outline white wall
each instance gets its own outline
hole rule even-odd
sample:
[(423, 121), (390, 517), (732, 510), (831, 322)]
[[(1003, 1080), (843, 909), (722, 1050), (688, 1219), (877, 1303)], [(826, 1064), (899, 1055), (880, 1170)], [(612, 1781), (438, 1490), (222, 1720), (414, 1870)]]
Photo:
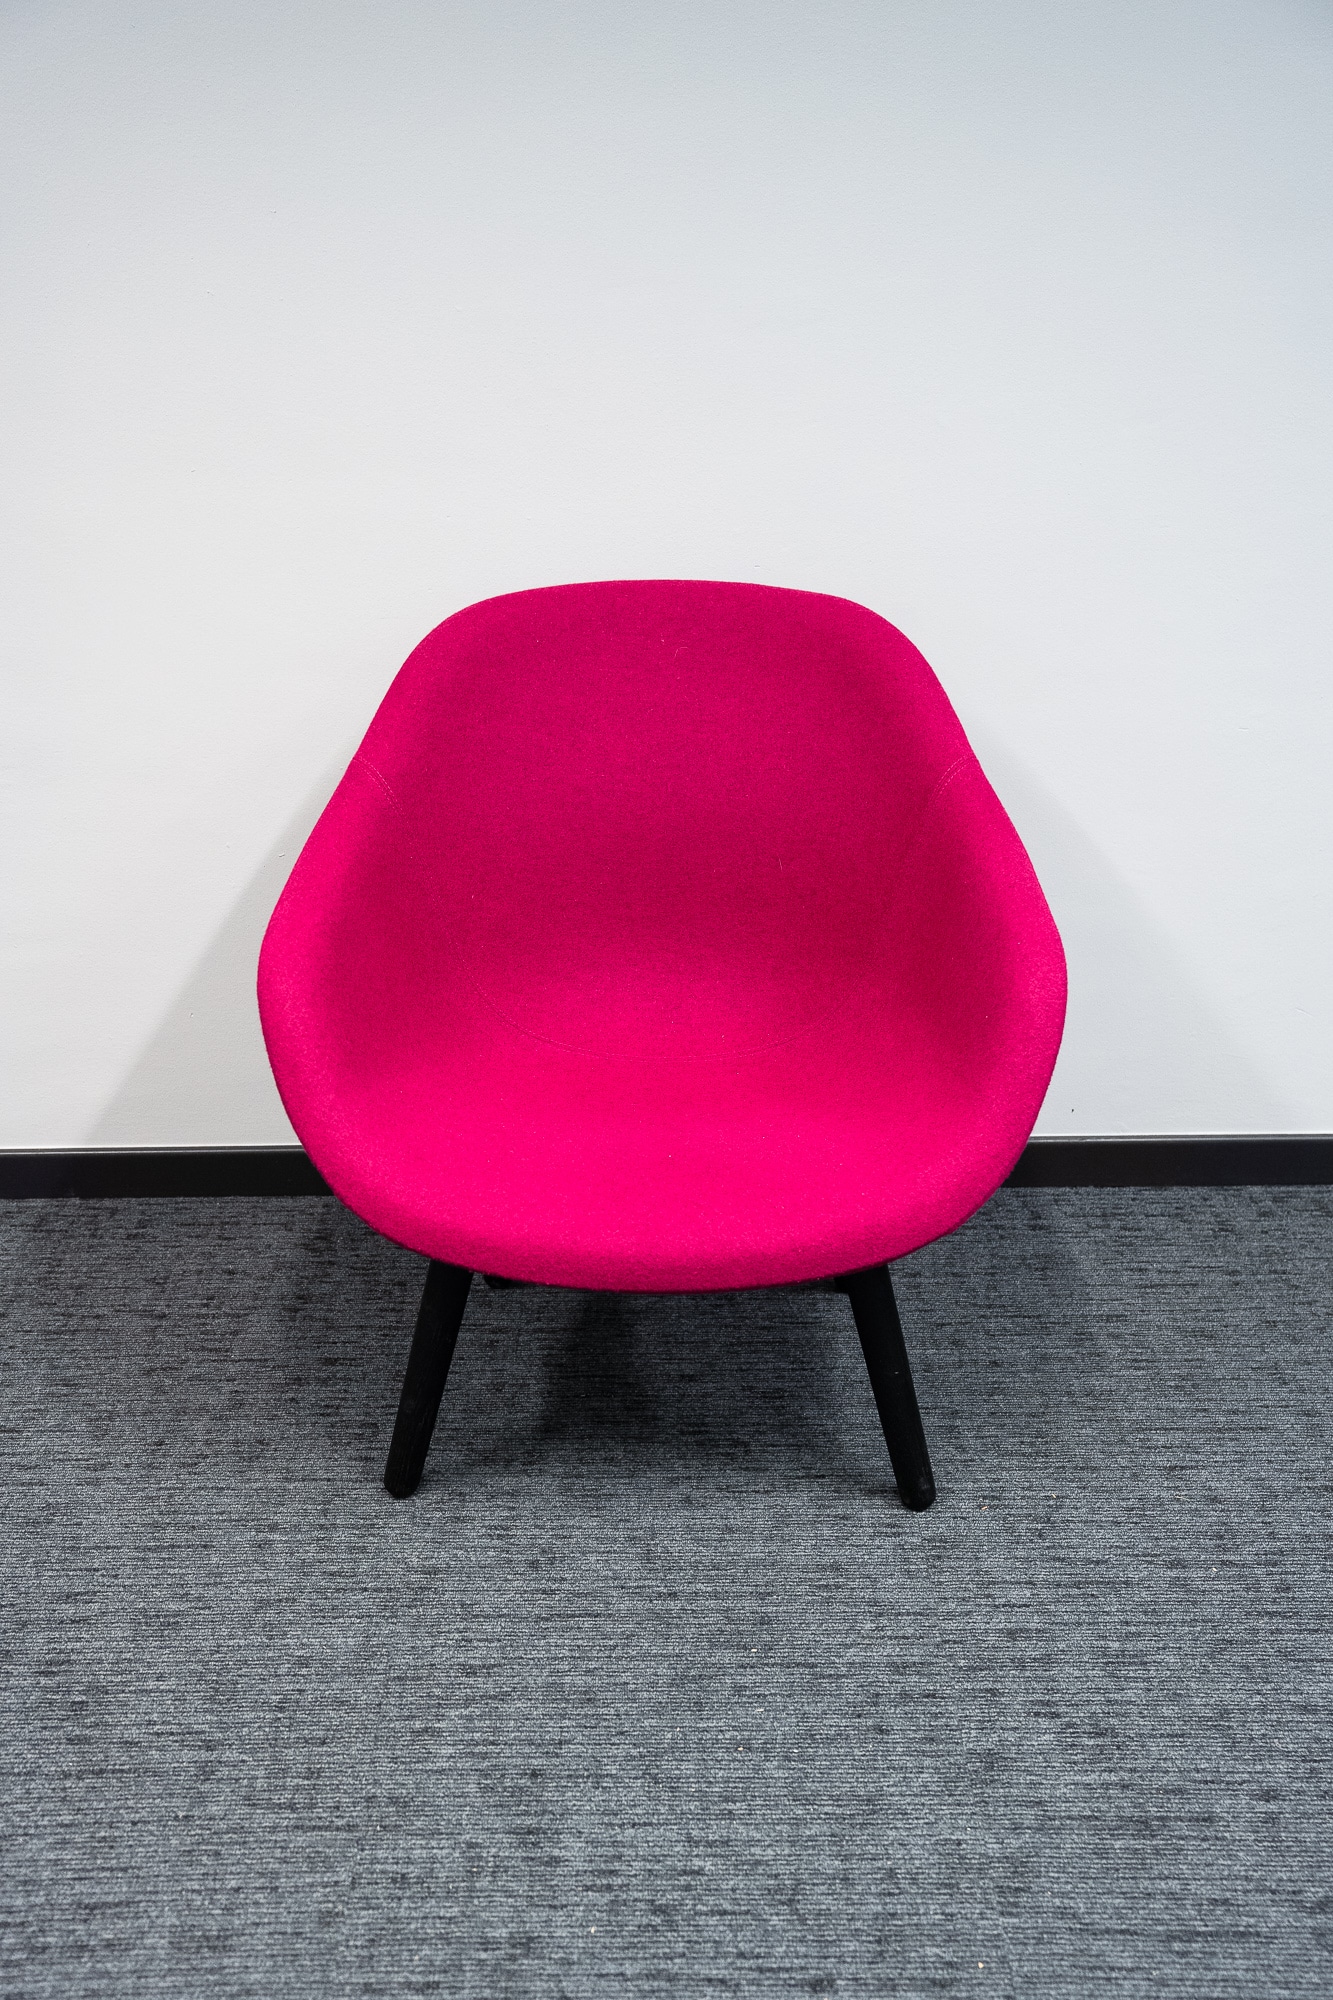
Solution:
[(444, 614), (482, 595), (543, 582), (643, 573), (751, 578), (849, 594), (899, 622), (933, 661), (1035, 857), (1068, 943), (1073, 992), (1066, 1048), (1040, 1130), (1079, 1133), (1333, 1129), (1329, 878), (1333, 15), (1317, 0), (1079, 5), (1066, 0), (537, 5), (336, 0), (10, 4), (0, 18), (4, 592), (3, 1145), (212, 1144), (287, 1140), (253, 1017), (252, 966), (264, 919), (299, 843), (403, 655)]

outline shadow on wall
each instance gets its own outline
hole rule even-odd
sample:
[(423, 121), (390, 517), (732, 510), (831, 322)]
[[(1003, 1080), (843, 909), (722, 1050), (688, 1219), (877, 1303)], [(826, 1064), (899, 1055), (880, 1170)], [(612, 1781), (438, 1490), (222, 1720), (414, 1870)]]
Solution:
[[(1283, 1130), (1293, 1122), (1293, 1108), (1272, 1088), (1209, 1004), (1170, 941), (1069, 813), (1005, 746), (974, 730), (976, 749), (1030, 851), (1064, 939), (1070, 970), (1070, 1004), (1065, 1043), (1037, 1130), (1051, 1134)], [(95, 1126), (88, 1143), (101, 1146), (290, 1144), (294, 1138), (272, 1082), (259, 1026), (255, 996), (255, 969), (265, 925), (300, 849), (342, 773), (345, 760), (327, 770), (226, 917), (213, 942)]]
[(194, 971), (92, 1129), (88, 1144), (104, 1147), (290, 1145), (296, 1141), (272, 1080), (259, 1022), (255, 989), (259, 949), (268, 920), (298, 855), (356, 748), (353, 743), (312, 789), (225, 918)]
[(970, 732), (974, 747), (1027, 848), (1060, 930), (1069, 966), (1069, 1008), (1060, 1057), (1037, 1127), (1038, 1134), (1130, 1134), (1282, 1131), (1301, 1124), (1297, 1109), (1272, 1085), (1213, 1006), (1163, 929), (1067, 809), (1007, 746), (975, 726)]

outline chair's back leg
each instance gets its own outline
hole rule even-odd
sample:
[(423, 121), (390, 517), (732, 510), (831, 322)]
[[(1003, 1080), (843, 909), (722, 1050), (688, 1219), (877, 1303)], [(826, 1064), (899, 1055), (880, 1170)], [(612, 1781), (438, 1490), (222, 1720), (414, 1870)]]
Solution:
[(919, 1511), (929, 1507), (935, 1498), (935, 1485), (908, 1358), (887, 1263), (845, 1275), (838, 1285), (849, 1297), (901, 1499), (910, 1510)]
[(455, 1265), (431, 1260), (407, 1365), (384, 1478), (385, 1487), (396, 1497), (405, 1498), (415, 1491), (422, 1473), (466, 1304), (473, 1273)]

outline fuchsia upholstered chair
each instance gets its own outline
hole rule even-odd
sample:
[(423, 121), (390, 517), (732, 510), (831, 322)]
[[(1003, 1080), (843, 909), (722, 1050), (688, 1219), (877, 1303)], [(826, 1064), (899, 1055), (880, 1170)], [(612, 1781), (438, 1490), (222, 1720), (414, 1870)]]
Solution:
[(962, 1222), (1000, 1185), (1026, 1142), (1052, 1072), (1066, 1005), (1063, 949), (1031, 865), (930, 668), (902, 634), (863, 607), (832, 597), (749, 585), (652, 580), (531, 590), (471, 606), (430, 633), (405, 664), (293, 870), (264, 938), (258, 982), (263, 1027), (277, 1084), (296, 1131), (335, 1193), (377, 1230), (432, 1259), (385, 1476), (392, 1493), (414, 1491), (423, 1466), (473, 1273), (578, 1288), (681, 1291), (770, 1285), (833, 1276), (849, 1295), (903, 1501), (927, 1507), (935, 1491), (887, 1264)]

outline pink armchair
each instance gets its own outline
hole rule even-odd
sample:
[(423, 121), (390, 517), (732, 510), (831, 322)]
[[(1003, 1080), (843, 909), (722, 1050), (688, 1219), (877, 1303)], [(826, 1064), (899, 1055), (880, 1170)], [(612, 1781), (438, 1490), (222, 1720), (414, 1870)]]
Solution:
[(404, 1496), (418, 1484), (473, 1273), (569, 1287), (674, 1291), (770, 1285), (834, 1275), (849, 1293), (903, 1501), (924, 1508), (935, 1492), (887, 1264), (964, 1221), (1003, 1181), (1027, 1139), (1051, 1075), (1064, 1017), (1065, 975), (1061, 942), (1029, 861), (933, 673), (904, 636), (868, 610), (834, 597), (748, 585), (653, 580), (524, 591), (469, 607), (430, 633), (400, 672), (294, 869), (269, 925), (258, 970), (261, 1019), (277, 1084), (296, 1131), (334, 1191), (377, 1230), (432, 1259), (385, 1477)]

